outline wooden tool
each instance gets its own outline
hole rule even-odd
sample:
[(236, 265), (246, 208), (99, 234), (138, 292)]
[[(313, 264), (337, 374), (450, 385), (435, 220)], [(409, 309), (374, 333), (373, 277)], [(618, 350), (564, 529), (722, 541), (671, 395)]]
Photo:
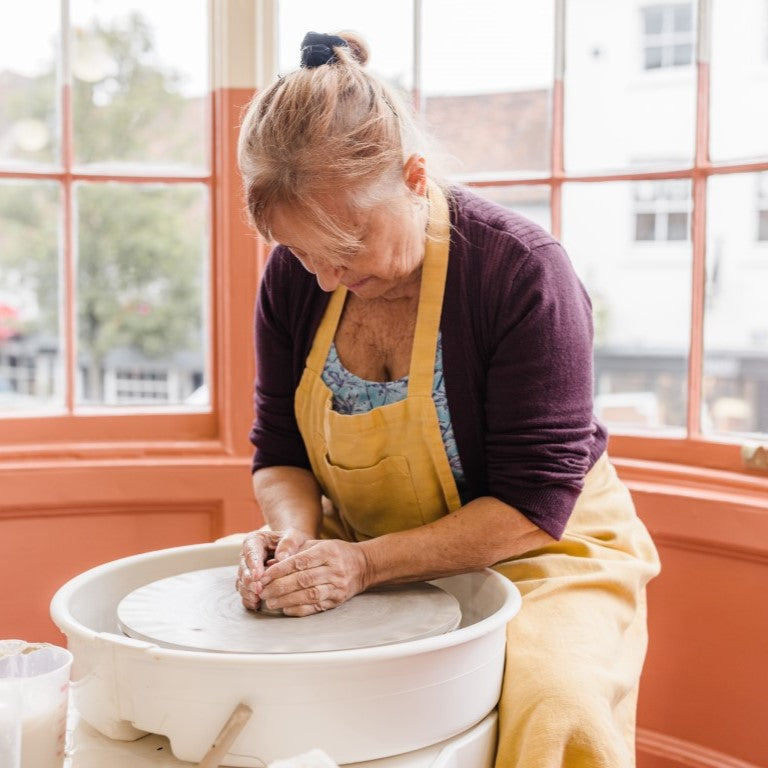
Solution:
[(249, 706), (241, 702), (235, 708), (216, 737), (210, 749), (199, 764), (198, 768), (218, 768), (234, 742), (252, 716), (253, 712)]

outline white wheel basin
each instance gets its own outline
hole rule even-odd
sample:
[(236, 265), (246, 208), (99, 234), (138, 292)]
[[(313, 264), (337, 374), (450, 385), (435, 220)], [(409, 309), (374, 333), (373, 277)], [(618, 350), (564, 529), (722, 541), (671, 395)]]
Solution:
[(176, 758), (199, 763), (237, 703), (247, 703), (255, 713), (224, 759), (224, 765), (262, 767), (271, 761), (320, 747), (340, 764), (373, 760), (423, 748), (457, 735), (480, 721), (495, 707), (500, 693), (506, 638), (505, 625), (520, 610), (520, 594), (511, 582), (491, 569), (432, 581), (459, 599), (463, 617), (459, 628), (447, 634), (389, 645), (350, 650), (308, 653), (236, 654), (175, 650), (128, 638), (118, 629), (116, 607), (123, 597), (140, 586), (176, 574), (237, 563), (239, 543), (214, 543), (162, 550), (114, 561), (87, 571), (62, 586), (51, 603), (51, 617), (65, 635), (73, 655), (72, 688), (75, 704), (83, 719), (109, 738), (131, 740), (149, 732), (167, 736)]

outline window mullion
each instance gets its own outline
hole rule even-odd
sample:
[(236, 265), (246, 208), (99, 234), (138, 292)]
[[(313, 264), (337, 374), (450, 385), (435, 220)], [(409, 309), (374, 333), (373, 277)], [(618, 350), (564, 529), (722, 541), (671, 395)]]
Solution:
[(61, 80), (60, 84), (61, 100), (61, 145), (63, 216), (63, 261), (61, 273), (61, 312), (64, 318), (61, 331), (63, 356), (66, 412), (71, 415), (74, 411), (76, 384), (75, 302), (76, 284), (74, 246), (75, 230), (74, 223), (75, 209), (73, 195), (72, 177), (73, 157), (73, 126), (70, 19), (70, 0), (61, 0), (61, 60), (60, 64)]
[(699, 439), (702, 433), (701, 414), (704, 347), (704, 327), (706, 272), (706, 205), (708, 172), (710, 168), (709, 150), (710, 40), (711, 19), (710, 0), (698, 0), (696, 135), (693, 188), (692, 243), (693, 262), (692, 267), (691, 333), (688, 374), (688, 392), (687, 425), (689, 439)]
[(552, 233), (557, 238), (561, 238), (562, 222), (562, 182), (564, 175), (564, 93), (566, 0), (555, 0), (554, 65), (551, 112), (551, 148), (550, 163), (551, 183), (550, 204)]
[(425, 111), (425, 99), (423, 91), (422, 79), (423, 27), (423, 13), (422, 0), (412, 0), (413, 20), (412, 63), (412, 95), (414, 108), (420, 119), (424, 119)]

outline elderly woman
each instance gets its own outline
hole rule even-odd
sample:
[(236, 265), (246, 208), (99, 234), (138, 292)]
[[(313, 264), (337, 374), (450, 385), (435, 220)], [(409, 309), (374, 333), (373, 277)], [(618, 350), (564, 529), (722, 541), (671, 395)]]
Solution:
[(240, 132), (239, 157), (250, 217), (262, 236), (276, 242), (262, 279), (256, 315), (257, 369), (253, 475), (254, 494), (270, 528), (246, 537), (237, 584), (244, 604), (300, 616), (331, 609), (373, 585), (431, 579), (492, 566), (516, 583), (523, 596), (523, 610), (509, 625), (497, 760), (499, 768), (581, 766), (615, 768), (634, 765), (634, 728), (637, 688), (646, 648), (645, 584), (659, 569), (655, 550), (606, 454), (606, 431), (592, 414), (592, 332), (589, 300), (560, 244), (535, 224), (460, 187), (451, 188), (431, 176), (423, 138), (398, 96), (364, 69), (368, 51), (357, 37), (308, 34), (302, 46), (302, 68), (278, 80), (252, 100)]

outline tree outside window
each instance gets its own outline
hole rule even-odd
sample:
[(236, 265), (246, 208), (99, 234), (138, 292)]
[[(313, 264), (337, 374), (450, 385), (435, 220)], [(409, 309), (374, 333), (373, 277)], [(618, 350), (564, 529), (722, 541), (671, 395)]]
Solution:
[[(6, 43), (0, 57), (0, 386), (0, 410), (62, 410), (66, 401), (68, 350), (73, 350), (75, 392), (70, 395), (75, 406), (182, 403), (207, 378), (207, 309), (210, 214), (208, 42), (208, 9), (205, 1), (164, 3), (162, 8), (145, 0), (116, 4), (86, 2), (75, 3), (62, 31), (45, 24), (35, 27), (38, 14), (56, 17), (59, 3), (37, 0), (23, 14), (18, 7), (0, 9), (0, 24), (24, 27), (28, 42), (36, 41), (34, 56)], [(160, 368), (177, 386), (166, 388), (164, 397), (139, 398), (114, 384), (118, 370), (127, 366), (150, 374)], [(168, 41), (170, 10), (174, 35), (181, 10), (187, 20), (183, 52), (177, 54)], [(65, 79), (65, 99), (57, 98), (58, 77)], [(64, 49), (70, 50), (71, 73), (64, 70)]]

